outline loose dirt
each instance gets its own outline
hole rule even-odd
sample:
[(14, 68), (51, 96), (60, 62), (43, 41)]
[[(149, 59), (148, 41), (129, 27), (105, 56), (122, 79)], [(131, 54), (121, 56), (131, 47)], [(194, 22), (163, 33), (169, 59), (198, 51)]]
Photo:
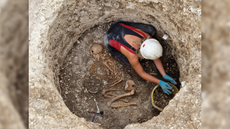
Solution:
[(154, 95), (153, 101), (154, 99), (154, 104), (160, 108), (163, 109), (167, 106), (169, 102), (174, 96), (173, 94), (168, 95), (164, 93), (162, 89), (159, 87), (157, 87), (154, 92), (153, 97)]
[[(127, 125), (131, 123), (141, 123), (146, 121), (150, 119), (154, 116), (157, 116), (160, 112), (152, 108), (149, 100), (150, 96), (152, 90), (156, 84), (147, 81), (141, 78), (134, 70), (134, 69), (126, 65), (117, 59), (108, 52), (104, 45), (104, 36), (108, 29), (111, 23), (107, 23), (107, 24), (96, 26), (89, 30), (84, 33), (79, 40), (74, 45), (72, 49), (67, 56), (62, 67), (61, 68), (59, 77), (60, 83), (60, 92), (67, 107), (76, 115), (84, 118), (88, 121), (92, 121), (93, 115), (87, 112), (90, 111), (97, 111), (96, 105), (93, 99), (96, 99), (100, 110), (105, 112), (103, 115), (96, 115), (102, 117), (102, 120), (96, 117), (94, 121), (95, 123), (99, 123), (103, 128), (110, 129), (122, 129)], [(119, 95), (129, 92), (124, 90), (125, 86), (126, 80), (134, 80), (138, 93), (135, 93), (133, 96), (125, 97), (129, 102), (133, 102), (137, 103), (137, 106), (132, 106), (117, 108), (111, 108), (106, 104), (112, 99), (105, 98), (101, 92), (104, 87), (114, 81), (115, 76), (121, 77), (123, 72), (123, 80), (113, 88), (124, 89), (120, 91), (112, 91), (108, 93)], [(163, 55), (161, 58), (164, 67), (167, 74), (175, 79), (178, 83), (177, 87), (180, 88), (179, 77), (179, 72), (178, 67), (171, 53), (171, 49), (169, 45), (170, 41), (167, 42), (156, 35), (154, 38), (158, 39), (162, 45), (164, 50)], [(157, 69), (153, 61), (145, 60), (140, 60), (141, 64), (146, 72), (150, 74), (159, 79), (163, 79), (161, 75)], [(103, 44), (103, 52), (101, 56), (99, 61), (95, 60), (90, 54), (89, 50), (94, 43)], [(114, 64), (116, 68), (115, 73), (108, 75), (108, 71), (102, 61), (106, 59), (111, 60)], [(90, 69), (93, 64), (95, 64), (94, 74), (95, 73), (101, 76), (100, 77), (94, 76), (90, 73)], [(125, 102), (119, 101), (115, 101), (115, 103), (123, 103)], [(112, 67), (112, 64), (109, 65)]]

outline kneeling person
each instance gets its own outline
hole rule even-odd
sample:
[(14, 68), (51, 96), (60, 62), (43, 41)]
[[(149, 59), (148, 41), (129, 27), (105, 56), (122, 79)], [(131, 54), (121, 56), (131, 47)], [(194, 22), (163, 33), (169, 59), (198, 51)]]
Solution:
[(140, 76), (144, 79), (157, 84), (160, 85), (164, 93), (169, 94), (171, 94), (170, 90), (172, 90), (171, 86), (167, 83), (152, 76), (144, 71), (139, 61), (139, 58), (153, 60), (158, 69), (163, 77), (167, 80), (174, 84), (177, 84), (175, 80), (171, 77), (166, 74), (161, 61), (160, 58), (162, 55), (162, 47), (159, 42), (151, 37), (156, 33), (156, 29), (151, 25), (141, 23), (137, 23), (120, 21), (112, 24), (110, 28), (106, 34), (104, 38), (104, 42), (106, 47), (112, 55), (116, 56), (119, 59), (127, 65), (132, 66), (139, 76)]

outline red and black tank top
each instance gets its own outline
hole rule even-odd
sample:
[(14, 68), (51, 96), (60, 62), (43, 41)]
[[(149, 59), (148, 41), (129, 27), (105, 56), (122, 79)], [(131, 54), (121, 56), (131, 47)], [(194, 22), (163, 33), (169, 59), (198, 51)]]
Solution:
[(120, 51), (120, 47), (122, 46), (129, 51), (134, 54), (138, 53), (137, 52), (137, 50), (130, 45), (125, 39), (124, 36), (127, 35), (131, 35), (136, 36), (140, 38), (147, 38), (147, 36), (142, 32), (133, 27), (126, 25), (125, 24), (121, 22), (116, 22), (118, 23), (113, 24), (110, 28), (107, 34), (110, 45), (115, 48), (119, 51)]

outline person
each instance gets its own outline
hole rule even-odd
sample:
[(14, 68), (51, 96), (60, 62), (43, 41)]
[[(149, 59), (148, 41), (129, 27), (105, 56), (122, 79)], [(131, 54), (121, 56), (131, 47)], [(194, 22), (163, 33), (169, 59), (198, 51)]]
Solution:
[(144, 79), (157, 84), (162, 88), (163, 92), (167, 94), (171, 94), (172, 87), (169, 84), (162, 80), (160, 80), (152, 76), (144, 71), (139, 61), (139, 57), (141, 59), (146, 59), (153, 60), (157, 68), (160, 72), (164, 79), (168, 80), (169, 81), (174, 84), (177, 84), (175, 80), (171, 77), (166, 74), (161, 61), (160, 58), (162, 55), (162, 47), (159, 42), (151, 37), (156, 33), (156, 28), (151, 25), (140, 23), (120, 21), (119, 21), (112, 24), (107, 32), (104, 37), (104, 43), (106, 47), (111, 54), (119, 59), (124, 63), (129, 66), (132, 66), (139, 76), (140, 76)]

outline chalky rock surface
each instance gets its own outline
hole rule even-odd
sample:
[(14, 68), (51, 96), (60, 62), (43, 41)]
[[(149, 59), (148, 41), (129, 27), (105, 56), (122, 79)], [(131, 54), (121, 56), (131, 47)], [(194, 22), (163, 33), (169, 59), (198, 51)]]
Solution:
[(28, 75), (28, 61), (28, 30), (28, 24), (27, 20), (28, 16), (27, 10), (28, 2), (25, 0), (20, 0), (16, 1), (12, 0), (1, 0), (0, 3), (0, 37), (0, 129), (25, 129), (28, 123), (27, 118), (28, 120), (28, 79), (27, 81)]
[[(230, 60), (229, 56), (230, 46), (230, 39), (229, 41), (230, 33), (230, 22), (229, 17), (227, 17), (230, 10), (229, 5), (230, 7), (230, 1), (223, 1), (219, 4), (216, 4), (221, 1), (216, 0), (212, 1), (206, 1), (205, 5), (202, 9), (204, 16), (202, 16), (202, 44), (203, 42), (202, 51), (202, 67), (203, 65), (202, 74), (202, 99), (203, 97), (202, 104), (202, 129), (215, 129), (217, 128), (226, 129), (230, 128), (230, 118), (229, 114), (230, 110), (230, 84), (229, 80), (230, 76), (230, 66), (229, 68)], [(216, 12), (221, 11), (221, 14)], [(211, 19), (217, 19), (214, 21)]]
[(126, 128), (157, 128), (161, 129), (166, 128), (201, 128), (201, 100), (200, 95), (201, 91), (201, 34), (200, 30), (201, 12), (201, 0), (180, 2), (151, 0), (124, 0), (108, 1), (104, 0), (100, 1), (93, 0), (89, 1), (85, 0), (78, 1), (72, 0), (47, 0), (45, 1), (30, 1), (29, 34), (30, 43), (29, 44), (29, 87), (29, 125), (31, 129), (44, 128), (74, 128), (79, 129), (83, 128), (96, 129), (100, 128), (98, 125), (87, 121), (72, 114), (65, 105), (58, 91), (59, 86), (58, 75), (64, 59), (72, 47), (74, 43), (79, 43), (78, 39), (89, 29), (95, 26), (119, 20), (132, 21), (151, 24), (156, 27), (158, 35), (162, 36), (167, 33), (170, 37), (166, 39), (171, 41), (170, 45), (173, 50), (173, 55), (178, 64), (180, 72), (180, 81), (184, 84), (180, 91), (159, 116), (153, 118), (145, 123), (139, 124), (131, 124), (126, 126)]

